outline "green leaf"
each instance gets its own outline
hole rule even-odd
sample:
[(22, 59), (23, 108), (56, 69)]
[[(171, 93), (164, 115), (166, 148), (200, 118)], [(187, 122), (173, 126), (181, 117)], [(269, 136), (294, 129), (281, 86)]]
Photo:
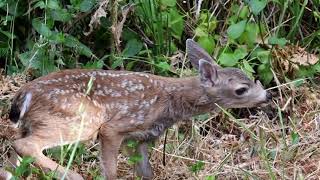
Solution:
[(48, 38), (51, 42), (55, 43), (60, 44), (65, 42), (65, 35), (61, 32), (52, 32), (51, 36)]
[(211, 36), (206, 36), (208, 37), (203, 36), (199, 38), (197, 42), (199, 43), (201, 47), (205, 49), (209, 54), (212, 54), (215, 46), (215, 42), (213, 37)]
[(51, 16), (53, 20), (57, 21), (66, 22), (70, 21), (72, 19), (72, 15), (65, 9), (58, 9), (54, 10), (51, 10), (50, 12), (50, 16)]
[(258, 73), (264, 85), (266, 85), (270, 83), (273, 78), (273, 74), (271, 70), (270, 69), (270, 65), (266, 64), (262, 64), (258, 66)]
[(170, 65), (166, 62), (165, 61), (157, 63), (158, 68), (159, 67), (163, 70), (165, 70), (170, 71), (171, 69)]
[(228, 35), (231, 39), (236, 39), (240, 37), (244, 31), (246, 26), (246, 20), (243, 20), (239, 22), (230, 26), (227, 31)]
[(29, 51), (23, 53), (18, 55), (19, 58), (21, 62), (27, 69), (29, 68), (40, 69), (41, 67), (41, 62), (44, 55), (43, 56), (43, 51), (42, 49), (38, 49), (34, 51), (33, 50)]
[(83, 0), (80, 5), (80, 11), (85, 12), (89, 12), (87, 11), (91, 10), (94, 5), (96, 1), (94, 0)]
[(243, 19), (247, 18), (248, 14), (249, 14), (249, 10), (248, 6), (243, 6), (243, 7), (240, 12), (239, 15), (239, 17)]
[(180, 39), (183, 31), (184, 29), (184, 23), (183, 16), (175, 9), (171, 9), (169, 13), (169, 27), (172, 31), (172, 35), (177, 39)]
[(45, 1), (38, 1), (32, 8), (34, 9), (39, 7), (40, 9), (44, 9), (46, 6), (44, 2)]
[(122, 53), (123, 56), (126, 57), (130, 57), (134, 56), (140, 52), (143, 46), (143, 44), (139, 41), (136, 39), (132, 39), (128, 41), (125, 48)]
[(0, 3), (0, 8), (4, 7), (6, 4), (7, 3), (6, 0), (1, 0)]
[(205, 27), (203, 26), (198, 26), (195, 30), (195, 36), (201, 37), (205, 36), (203, 37), (208, 36), (208, 32), (207, 32)]
[(42, 23), (39, 19), (33, 19), (32, 21), (32, 25), (39, 34), (44, 35), (42, 36), (49, 38), (47, 37), (51, 36), (52, 32), (51, 31), (46, 25), (47, 24)]
[(176, 0), (161, 0), (161, 4), (171, 7), (174, 7), (176, 4)]
[(140, 154), (136, 154), (131, 156), (130, 156), (128, 160), (128, 164), (131, 165), (135, 164), (142, 160), (143, 158)]
[(274, 36), (270, 38), (269, 38), (268, 42), (270, 43), (268, 44), (276, 45), (280, 45), (278, 46), (284, 47), (286, 45), (287, 41), (285, 38), (278, 38)]
[(16, 37), (17, 36), (12, 33), (7, 31), (2, 31), (4, 30), (0, 29), (0, 32), (6, 36), (7, 38), (11, 39), (15, 39)]
[(238, 62), (239, 59), (236, 58), (233, 53), (222, 53), (219, 57), (219, 59), (218, 60), (221, 65), (229, 67), (235, 66)]
[(212, 175), (208, 176), (207, 177), (206, 175), (205, 180), (216, 180), (217, 179), (216, 176)]
[(88, 69), (101, 69), (103, 67), (104, 63), (102, 60), (98, 60), (94, 61), (90, 61), (86, 63), (83, 67), (83, 68)]
[(249, 5), (251, 9), (253, 14), (256, 15), (257, 15), (264, 9), (267, 4), (267, 0), (251, 0), (249, 3)]
[(132, 148), (136, 148), (138, 145), (139, 144), (138, 141), (134, 140), (128, 140), (127, 143), (127, 147)]
[(47, 6), (48, 8), (56, 10), (56, 9), (60, 9), (60, 6), (58, 1), (56, 0), (48, 0), (47, 2)]
[(255, 72), (254, 70), (248, 62), (249, 61), (244, 60), (243, 63), (245, 70), (252, 73), (256, 73)]
[(30, 164), (33, 162), (34, 162), (35, 159), (33, 157), (27, 156), (23, 158), (19, 166), (15, 169), (15, 173), (16, 175), (21, 177), (22, 176), (27, 176), (31, 174), (30, 168)]
[(248, 53), (246, 49), (244, 48), (237, 48), (234, 52), (234, 57), (239, 60), (240, 59), (242, 59), (246, 57)]
[(292, 132), (291, 135), (292, 144), (294, 145), (299, 143), (299, 134), (294, 132)]
[(65, 38), (64, 45), (66, 45), (68, 47), (75, 48), (78, 52), (79, 53), (82, 55), (84, 55), (88, 57), (91, 57), (93, 54), (91, 50), (86, 45), (82, 44), (79, 40), (74, 37), (70, 35), (66, 35), (66, 40)]
[(241, 42), (245, 43), (243, 44), (248, 44), (250, 46), (254, 46), (254, 45), (257, 40), (257, 36), (259, 31), (258, 26), (257, 24), (253, 23), (247, 23), (245, 30), (245, 31), (240, 38), (241, 38)]
[(196, 162), (194, 165), (192, 165), (190, 169), (193, 173), (197, 173), (202, 170), (204, 169), (204, 167), (205, 163), (201, 161)]
[(124, 59), (120, 57), (116, 58), (117, 59), (113, 62), (112, 63), (111, 68), (114, 69), (124, 63), (123, 62)]
[(259, 61), (263, 64), (265, 64), (269, 63), (269, 61), (270, 51), (268, 50), (258, 49), (254, 52)]

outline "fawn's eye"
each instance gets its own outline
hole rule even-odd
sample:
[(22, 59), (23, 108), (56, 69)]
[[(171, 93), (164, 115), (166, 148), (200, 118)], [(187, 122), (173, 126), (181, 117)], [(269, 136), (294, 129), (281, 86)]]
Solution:
[(240, 88), (235, 90), (236, 95), (240, 96), (244, 94), (244, 93), (248, 91), (248, 88), (244, 87)]

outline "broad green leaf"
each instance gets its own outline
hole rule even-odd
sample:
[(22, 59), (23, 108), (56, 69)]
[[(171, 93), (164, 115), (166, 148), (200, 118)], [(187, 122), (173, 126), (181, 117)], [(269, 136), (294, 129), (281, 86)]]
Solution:
[(20, 164), (15, 170), (15, 174), (18, 176), (27, 176), (31, 174), (30, 164), (33, 162), (34, 162), (34, 158), (30, 157), (31, 156), (27, 156), (23, 158)]
[(91, 9), (94, 5), (96, 1), (94, 0), (83, 0), (80, 5), (80, 11), (85, 12), (90, 11), (88, 10), (92, 10)]
[(68, 47), (75, 48), (78, 52), (79, 53), (88, 57), (91, 57), (93, 54), (91, 50), (86, 45), (82, 44), (79, 40), (74, 37), (70, 35), (66, 35), (64, 45), (66, 45)]
[(206, 28), (202, 26), (198, 26), (195, 30), (195, 36), (201, 37), (205, 36), (203, 37), (208, 36), (208, 32), (206, 32)]
[(7, 1), (6, 3), (6, 0), (1, 0), (0, 3), (0, 8), (1, 8), (6, 5)]
[(205, 49), (209, 54), (212, 54), (215, 46), (215, 42), (213, 37), (209, 36), (210, 37), (206, 36), (208, 37), (202, 36), (204, 37), (200, 37), (197, 42), (199, 43), (201, 47)]
[(234, 52), (234, 57), (239, 60), (240, 59), (242, 59), (246, 57), (248, 53), (246, 49), (244, 48), (237, 48)]
[(38, 57), (41, 57), (41, 52), (39, 50), (31, 51), (33, 50), (29, 51), (28, 51), (18, 55), (19, 58), (22, 64), (27, 68), (32, 68), (37, 69), (41, 68), (41, 65), (39, 61), (40, 60), (42, 59)]
[(11, 39), (15, 39), (16, 37), (17, 36), (12, 33), (7, 31), (2, 31), (4, 30), (0, 29), (0, 32), (6, 36), (7, 38)]
[(39, 34), (44, 35), (42, 36), (49, 38), (47, 37), (51, 36), (52, 32), (51, 31), (46, 25), (47, 24), (42, 23), (39, 19), (33, 19), (32, 21), (32, 25)]
[(254, 23), (247, 23), (246, 27), (244, 32), (239, 39), (239, 42), (246, 44), (250, 47), (254, 47), (257, 40), (257, 36), (259, 31), (258, 25)]
[(170, 65), (166, 62), (161, 62), (157, 63), (157, 66), (161, 68), (163, 70), (165, 70), (170, 71), (171, 69)]
[(126, 57), (130, 57), (134, 56), (140, 52), (143, 46), (143, 44), (139, 41), (135, 39), (132, 39), (128, 41), (125, 48), (122, 53), (123, 56)]
[(249, 10), (248, 6), (243, 6), (243, 7), (240, 12), (239, 15), (239, 17), (243, 19), (246, 18), (247, 18), (248, 14), (249, 14)]
[(48, 8), (56, 10), (56, 9), (60, 9), (59, 1), (55, 0), (48, 0), (47, 2), (47, 6)]
[(180, 12), (175, 9), (171, 9), (170, 12), (169, 16), (170, 18), (169, 26), (172, 31), (173, 34), (172, 34), (176, 39), (180, 39), (184, 28), (184, 22), (183, 18), (181, 14), (178, 13)]
[(273, 75), (271, 70), (270, 69), (270, 65), (266, 64), (262, 64), (258, 66), (258, 73), (264, 85), (266, 85), (270, 83), (273, 78)]
[(53, 20), (57, 21), (66, 22), (70, 21), (72, 19), (72, 15), (65, 9), (58, 9), (54, 10), (51, 10), (50, 12), (50, 16), (51, 16)]
[(56, 43), (58, 44), (66, 42), (65, 41), (65, 37), (63, 33), (61, 32), (52, 32), (51, 36), (48, 38), (51, 42)]
[(276, 45), (280, 45), (278, 46), (284, 47), (286, 45), (287, 41), (285, 38), (278, 38), (274, 36), (268, 39), (269, 43), (269, 44)]
[(246, 26), (246, 20), (243, 20), (239, 22), (230, 26), (227, 31), (228, 35), (231, 39), (236, 39), (240, 37), (244, 31)]
[(255, 51), (253, 55), (255, 55), (262, 64), (267, 64), (269, 61), (270, 51), (261, 49), (257, 49), (257, 51)]
[(38, 1), (32, 8), (34, 9), (39, 7), (40, 9), (44, 9), (46, 6), (44, 2), (45, 1)]
[(253, 14), (256, 15), (257, 15), (264, 9), (267, 4), (267, 0), (251, 0), (249, 3), (250, 6)]
[(176, 0), (161, 0), (161, 4), (171, 7), (174, 7), (176, 4)]
[(238, 62), (239, 59), (235, 58), (234, 54), (232, 53), (222, 53), (219, 58), (218, 60), (221, 65), (229, 67), (235, 66)]

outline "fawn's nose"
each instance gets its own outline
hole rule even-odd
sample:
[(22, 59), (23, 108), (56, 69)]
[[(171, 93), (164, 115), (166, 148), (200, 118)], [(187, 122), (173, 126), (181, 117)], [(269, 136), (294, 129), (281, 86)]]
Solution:
[(268, 93), (267, 91), (266, 96), (267, 101), (270, 101), (272, 99), (272, 95), (269, 91)]

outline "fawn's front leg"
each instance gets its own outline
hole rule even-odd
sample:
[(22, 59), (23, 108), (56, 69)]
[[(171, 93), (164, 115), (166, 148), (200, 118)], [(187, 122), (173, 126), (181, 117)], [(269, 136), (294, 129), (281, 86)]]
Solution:
[(138, 162), (135, 166), (136, 171), (138, 176), (142, 178), (144, 180), (148, 180), (153, 178), (153, 174), (151, 165), (149, 161), (148, 154), (148, 143), (146, 142), (140, 142), (137, 147), (136, 152), (140, 154), (142, 156), (142, 160)]
[(116, 133), (114, 133), (114, 129), (106, 127), (102, 127), (100, 131), (101, 154), (101, 160), (103, 167), (103, 171), (104, 175), (107, 180), (115, 180), (117, 177), (117, 158), (123, 137), (120, 135)]

